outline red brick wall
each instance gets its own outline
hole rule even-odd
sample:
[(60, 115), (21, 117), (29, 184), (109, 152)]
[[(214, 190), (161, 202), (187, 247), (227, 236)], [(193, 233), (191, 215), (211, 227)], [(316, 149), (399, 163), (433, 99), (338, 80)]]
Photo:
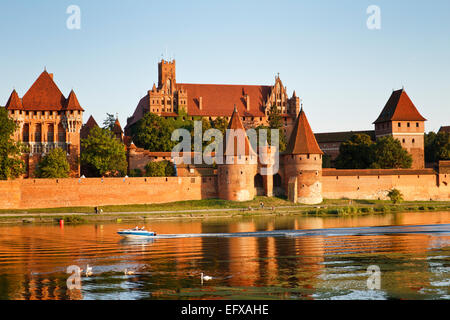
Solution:
[(439, 176), (431, 169), (417, 170), (342, 170), (324, 169), (322, 180), (322, 192), (324, 198), (333, 199), (347, 198), (350, 199), (387, 199), (387, 192), (394, 187), (402, 192), (405, 200), (450, 200), (450, 186), (443, 184), (438, 184), (438, 180)]
[(188, 200), (197, 200), (211, 198), (217, 198), (217, 182), (216, 177), (176, 177), (160, 178), (154, 177), (150, 178), (104, 178), (102, 183), (102, 178), (70, 179), (29, 179), (9, 181), (0, 181), (0, 209), (48, 208), (55, 207), (116, 205), (161, 203)]

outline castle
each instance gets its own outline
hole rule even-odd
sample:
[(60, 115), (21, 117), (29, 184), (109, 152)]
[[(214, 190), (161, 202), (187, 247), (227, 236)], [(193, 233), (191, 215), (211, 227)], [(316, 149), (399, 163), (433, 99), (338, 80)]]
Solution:
[[(0, 201), (0, 207), (13, 208), (46, 207), (70, 205), (75, 206), (117, 204), (132, 204), (213, 198), (237, 201), (251, 200), (257, 195), (273, 196), (283, 194), (291, 201), (308, 204), (322, 203), (323, 198), (386, 199), (388, 189), (399, 188), (407, 200), (449, 200), (450, 161), (441, 161), (436, 169), (424, 167), (424, 119), (404, 90), (394, 91), (374, 124), (376, 130), (367, 132), (375, 139), (387, 135), (397, 138), (414, 159), (412, 169), (350, 170), (322, 169), (323, 156), (328, 147), (318, 143), (298, 97), (289, 97), (278, 76), (273, 86), (210, 85), (180, 84), (175, 81), (175, 61), (169, 62), (163, 60), (159, 64), (159, 81), (139, 103), (134, 114), (123, 131), (117, 119), (113, 129), (114, 134), (125, 145), (130, 172), (134, 169), (142, 170), (149, 161), (175, 160), (170, 152), (151, 152), (136, 147), (127, 134), (132, 126), (147, 112), (153, 112), (163, 117), (178, 117), (182, 109), (185, 117), (208, 117), (211, 121), (218, 117), (224, 117), (229, 120), (228, 129), (234, 130), (238, 135), (224, 140), (223, 161), (217, 162), (217, 167), (210, 165), (178, 165), (176, 177), (154, 178), (123, 178), (34, 180), (30, 179), (0, 182), (0, 191), (5, 188), (7, 197)], [(66, 99), (54, 82), (53, 75), (44, 71), (21, 100), (17, 92), (13, 91), (6, 105), (9, 115), (20, 127), (13, 137), (31, 147), (29, 153), (22, 155), (27, 164), (27, 178), (33, 178), (36, 165), (43, 154), (56, 147), (60, 147), (67, 151), (72, 177), (79, 177), (80, 136), (85, 138), (89, 133), (89, 129), (98, 125), (91, 116), (82, 128), (83, 109), (80, 105), (73, 90)], [(272, 147), (261, 147), (254, 151), (245, 130), (261, 124), (267, 124), (269, 107), (276, 105), (284, 119), (285, 131), (289, 139), (286, 151), (280, 154), (278, 166), (274, 165), (273, 158), (279, 151)], [(244, 148), (236, 148), (236, 138), (244, 142)], [(54, 194), (54, 183), (58, 184), (59, 194)]]
[(133, 115), (127, 119), (127, 124), (125, 128), (125, 133), (130, 136), (130, 128), (148, 112), (154, 113), (164, 117), (176, 117), (182, 114), (191, 119), (195, 117), (201, 117), (213, 120), (219, 117), (223, 117), (229, 120), (235, 104), (245, 128), (250, 128), (268, 124), (268, 115), (272, 106), (276, 106), (283, 120), (285, 135), (289, 135), (295, 119), (300, 109), (300, 101), (295, 92), (289, 99), (287, 91), (278, 75), (273, 85), (233, 85), (176, 83), (176, 62), (162, 60), (158, 65), (158, 87), (154, 83), (152, 88), (139, 102)]

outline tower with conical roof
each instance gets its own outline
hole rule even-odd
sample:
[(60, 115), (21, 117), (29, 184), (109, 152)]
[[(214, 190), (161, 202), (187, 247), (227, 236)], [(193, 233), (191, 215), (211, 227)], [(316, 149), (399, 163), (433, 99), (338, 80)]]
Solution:
[(285, 190), (287, 190), (288, 196), (291, 201), (307, 204), (317, 204), (323, 202), (322, 193), (322, 157), (323, 153), (319, 147), (302, 107), (296, 120), (295, 125), (291, 134), (287, 148), (283, 155), (284, 170), (285, 178)]
[(257, 156), (250, 143), (236, 107), (235, 107), (229, 123), (223, 145), (224, 149), (222, 161), (218, 161), (217, 167), (218, 169), (218, 188), (219, 198), (226, 200), (239, 201), (246, 201), (254, 199), (255, 193), (254, 178), (257, 172)]
[(387, 136), (392, 136), (400, 141), (402, 145), (411, 155), (413, 159), (412, 168), (417, 169), (421, 169), (425, 167), (424, 154), (424, 141), (425, 123), (426, 119), (421, 115), (403, 88), (393, 92), (376, 121), (374, 121), (376, 138)]

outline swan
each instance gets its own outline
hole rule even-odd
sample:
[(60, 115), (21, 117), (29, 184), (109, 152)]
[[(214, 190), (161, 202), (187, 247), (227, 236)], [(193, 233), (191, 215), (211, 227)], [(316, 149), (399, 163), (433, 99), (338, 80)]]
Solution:
[(127, 269), (125, 269), (124, 272), (125, 275), (133, 275), (134, 273), (134, 272), (130, 270), (130, 271)]
[(205, 273), (201, 273), (201, 282), (203, 285), (203, 281), (208, 281), (214, 279), (210, 276), (206, 275), (203, 274)]
[(86, 277), (88, 277), (92, 275), (93, 275), (92, 268), (92, 266), (91, 268), (88, 264), (86, 267)]

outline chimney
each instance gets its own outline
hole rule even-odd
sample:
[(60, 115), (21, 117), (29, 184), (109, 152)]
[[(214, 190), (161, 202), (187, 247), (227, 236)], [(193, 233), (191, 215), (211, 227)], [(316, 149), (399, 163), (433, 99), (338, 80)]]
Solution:
[(53, 81), (53, 73), (49, 73), (49, 75)]
[(246, 107), (247, 111), (250, 111), (250, 97), (248, 94), (244, 97), (246, 97)]
[(199, 100), (199, 109), (202, 110), (202, 97), (199, 97), (198, 102)]

